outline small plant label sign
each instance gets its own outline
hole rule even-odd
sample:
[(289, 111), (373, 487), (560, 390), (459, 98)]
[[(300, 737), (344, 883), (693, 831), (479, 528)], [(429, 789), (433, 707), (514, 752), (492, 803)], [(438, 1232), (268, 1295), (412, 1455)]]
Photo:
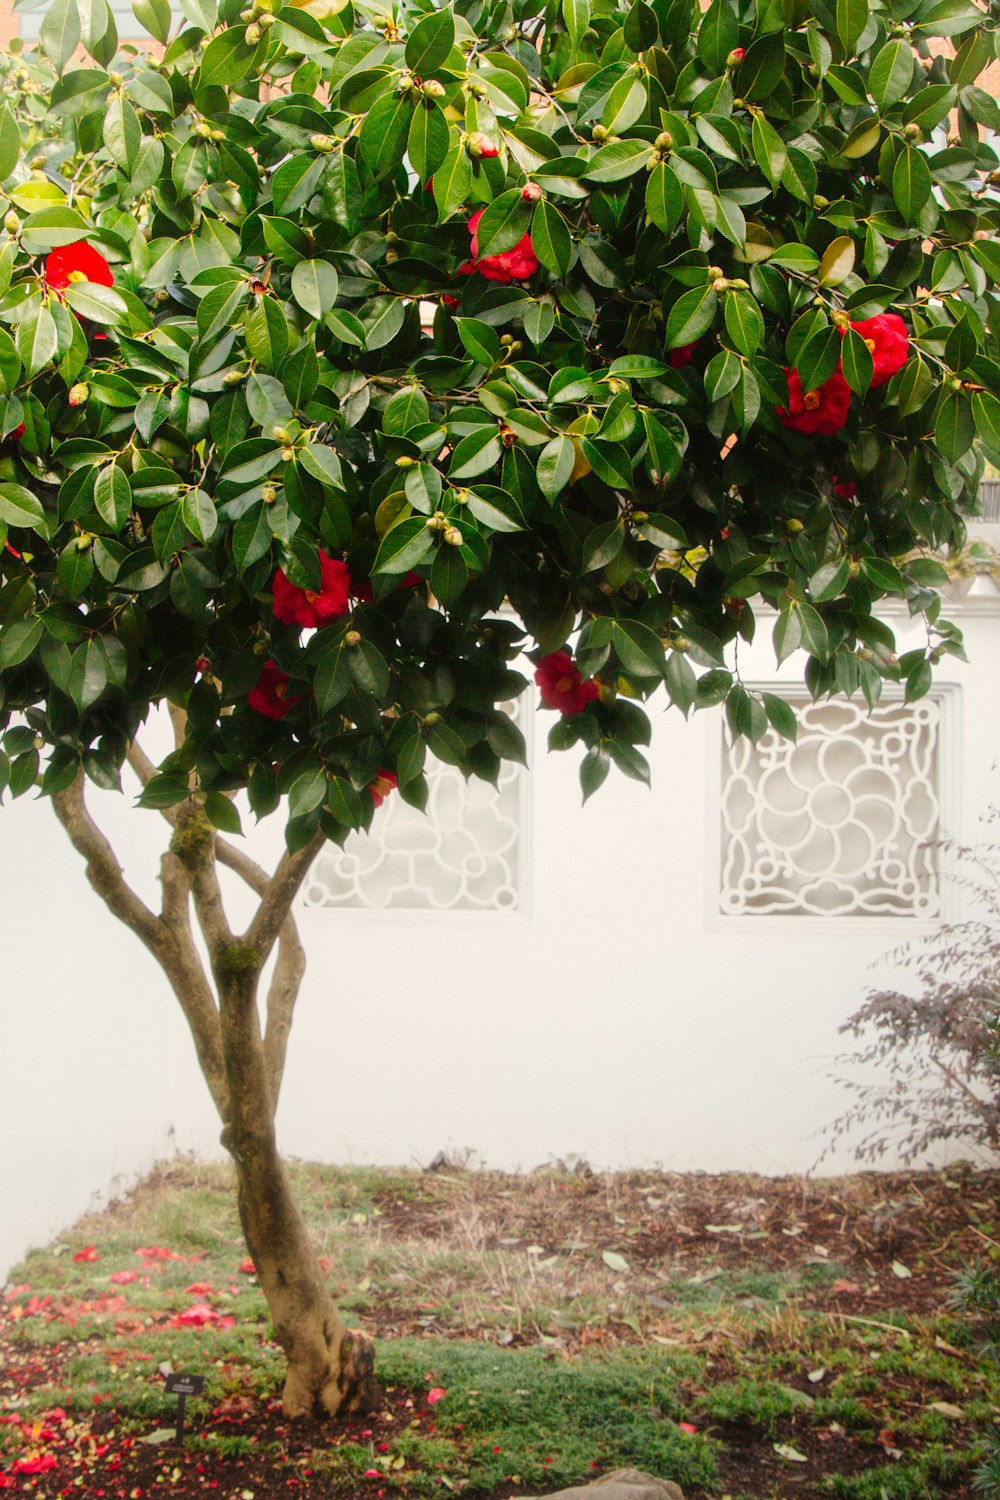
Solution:
[(189, 1396), (201, 1395), (206, 1380), (203, 1376), (179, 1373), (171, 1373), (165, 1377), (165, 1391), (178, 1397), (176, 1440), (178, 1444), (183, 1443), (183, 1437), (186, 1401)]

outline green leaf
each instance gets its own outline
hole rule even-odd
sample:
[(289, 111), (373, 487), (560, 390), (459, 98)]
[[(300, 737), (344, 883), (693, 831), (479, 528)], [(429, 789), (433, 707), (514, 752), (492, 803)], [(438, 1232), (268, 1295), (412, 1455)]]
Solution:
[(289, 815), (293, 818), (305, 816), (323, 803), (327, 796), (328, 783), (325, 771), (321, 768), (317, 767), (302, 772), (291, 785), (288, 795)]
[(770, 101), (783, 76), (785, 64), (785, 48), (784, 31), (780, 30), (760, 37), (747, 48), (745, 56), (735, 74), (734, 89), (746, 102)]
[(202, 88), (213, 86), (228, 86), (238, 83), (248, 74), (260, 44), (252, 45), (245, 41), (245, 26), (241, 25), (224, 31), (214, 36), (205, 49), (199, 71), (199, 81)]
[(803, 393), (821, 387), (837, 369), (841, 356), (842, 340), (838, 329), (831, 325), (820, 328), (810, 336), (798, 355), (797, 366)]
[(563, 434), (552, 439), (542, 450), (537, 461), (536, 474), (540, 490), (550, 502), (554, 502), (568, 483), (576, 462), (576, 449), (571, 439)]
[(796, 742), (798, 724), (793, 710), (785, 701), (767, 692), (762, 692), (761, 698), (768, 721), (774, 730), (782, 737)]
[(676, 176), (665, 163), (659, 163), (648, 176), (645, 197), (645, 210), (652, 222), (667, 235), (671, 235), (682, 217), (684, 206), (683, 192)]
[(590, 0), (562, 0), (562, 15), (570, 40), (571, 50), (574, 55), (579, 52), (580, 42), (590, 24), (591, 7)]
[(279, 214), (287, 216), (302, 209), (317, 192), (326, 168), (326, 157), (303, 154), (289, 158), (279, 166), (272, 180), (272, 193), (274, 205)]
[(697, 55), (712, 74), (721, 74), (725, 67), (728, 56), (738, 44), (739, 36), (737, 14), (731, 0), (713, 0), (701, 18), (697, 36)]
[(850, 578), (850, 565), (846, 557), (822, 565), (811, 577), (808, 586), (809, 592), (814, 602), (825, 602), (839, 597)]
[(218, 523), (216, 507), (211, 497), (204, 491), (197, 487), (185, 493), (182, 503), (182, 516), (189, 531), (202, 543), (208, 542), (215, 533)]
[(648, 627), (636, 621), (626, 620), (614, 620), (611, 627), (612, 644), (626, 673), (633, 673), (638, 676), (664, 676), (666, 668), (666, 658), (663, 644), (659, 637)]
[(53, 0), (44, 14), (39, 33), (41, 46), (60, 75), (80, 44), (81, 38), (81, 29), (75, 0)]
[(868, 24), (869, 16), (869, 0), (837, 0), (836, 9), (837, 33), (847, 57), (851, 56), (857, 43)]
[(357, 828), (362, 824), (362, 807), (361, 796), (346, 777), (335, 776), (327, 782), (326, 805), (333, 817), (344, 827)]
[(263, 296), (248, 314), (246, 320), (246, 340), (249, 351), (267, 370), (276, 371), (287, 353), (289, 336), (287, 322), (280, 304), (275, 298)]
[(407, 138), (407, 152), (412, 166), (422, 184), (427, 184), (447, 157), (449, 148), (449, 131), (447, 122), (440, 107), (433, 100), (422, 100), (414, 110)]
[(904, 588), (902, 576), (899, 571), (892, 563), (878, 557), (864, 557), (861, 562), (861, 573), (867, 580), (886, 593), (902, 593)]
[(975, 426), (980, 438), (996, 463), (1000, 457), (1000, 400), (990, 392), (981, 392), (973, 394), (972, 403)]
[[(610, 771), (610, 757), (604, 744), (598, 744), (588, 750), (581, 763), (579, 772), (584, 804), (603, 784)], [(573, 0), (565, 0), (565, 3), (573, 3)]]
[(642, 169), (653, 155), (653, 147), (648, 143), (640, 140), (626, 139), (610, 143), (600, 148), (591, 159), (586, 168), (586, 176), (591, 180), (599, 183), (620, 181)]
[(449, 476), (452, 480), (476, 477), (495, 466), (503, 453), (497, 428), (491, 425), (484, 425), (474, 432), (459, 440), (452, 453), (449, 469)]
[(572, 242), (566, 221), (554, 206), (545, 200), (538, 203), (531, 221), (531, 238), (535, 253), (542, 265), (557, 277), (564, 278), (567, 274), (572, 256)]
[(764, 321), (759, 305), (751, 293), (737, 288), (727, 291), (725, 297), (725, 321), (727, 330), (737, 350), (749, 358), (753, 356), (760, 344), (764, 330)]
[(908, 41), (897, 39), (890, 41), (878, 52), (871, 65), (868, 80), (870, 92), (880, 110), (884, 112), (908, 93), (913, 78), (915, 58), (913, 50)]
[(474, 360), (488, 368), (492, 367), (501, 358), (501, 347), (498, 334), (487, 324), (473, 318), (456, 318), (455, 325), (464, 348)]
[(808, 603), (797, 603), (794, 607), (800, 618), (802, 644), (811, 654), (821, 661), (825, 661), (829, 654), (829, 637), (824, 621), (817, 611)]
[(777, 617), (773, 631), (773, 642), (777, 661), (779, 665), (789, 658), (801, 646), (803, 637), (801, 616), (797, 607), (788, 606), (782, 608)]
[(5, 104), (0, 109), (0, 182), (8, 177), (18, 162), (21, 146), (20, 135), (15, 118), (9, 106)]
[(465, 202), (470, 193), (472, 185), (472, 165), (464, 146), (456, 143), (449, 151), (442, 166), (434, 174), (434, 197), (438, 210), (439, 221), (446, 219)]
[(865, 341), (854, 329), (849, 327), (844, 334), (842, 345), (842, 369), (844, 377), (855, 392), (863, 398), (867, 392), (874, 372), (873, 357)]
[(171, 13), (169, 0), (132, 0), (132, 10), (139, 24), (160, 43), (165, 45), (169, 36), (171, 21)]
[(622, 517), (617, 517), (612, 520), (595, 527), (586, 538), (583, 547), (581, 566), (584, 572), (594, 571), (605, 567), (619, 555), (625, 543), (626, 534)]
[(121, 530), (132, 509), (133, 503), (132, 489), (123, 470), (114, 463), (109, 463), (100, 470), (95, 481), (94, 500), (97, 513), (109, 528), (116, 533)]
[(446, 6), (426, 16), (415, 25), (406, 43), (405, 54), (406, 65), (410, 72), (422, 77), (434, 73), (449, 57), (455, 42), (455, 22), (450, 6)]
[(127, 306), (122, 296), (111, 288), (91, 282), (70, 283), (63, 293), (63, 297), (72, 310), (90, 321), (106, 326), (116, 325), (127, 312)]
[(18, 325), (16, 336), (17, 351), (24, 366), (25, 372), (29, 377), (36, 374), (51, 362), (56, 353), (57, 345), (57, 328), (52, 314), (47, 306), (42, 305), (35, 316), (27, 318)]
[(43, 637), (44, 627), (41, 618), (35, 615), (5, 625), (0, 636), (0, 667), (9, 668), (19, 665), (30, 657)]
[(398, 169), (402, 162), (406, 149), (413, 108), (408, 96), (394, 93), (379, 99), (365, 116), (358, 138), (358, 147), (361, 158), (374, 178), (379, 179)]
[(758, 112), (753, 116), (752, 135), (752, 146), (755, 158), (759, 167), (772, 186), (776, 187), (781, 180), (787, 161), (787, 149), (785, 143), (763, 115)]
[(915, 223), (932, 192), (932, 181), (930, 169), (923, 154), (912, 146), (905, 146), (897, 158), (892, 177), (892, 197), (907, 223)]
[(400, 521), (386, 533), (379, 548), (373, 568), (374, 573), (404, 573), (424, 562), (434, 549), (433, 533), (428, 529), (422, 517)]
[(120, 91), (115, 91), (103, 120), (103, 142), (111, 157), (124, 172), (131, 174), (137, 159), (142, 138), (142, 131), (138, 115)]
[(478, 257), (506, 252), (517, 245), (530, 228), (531, 212), (529, 205), (524, 202), (520, 189), (512, 189), (493, 201), (484, 211), (478, 223), (476, 232)]
[(947, 461), (953, 464), (968, 451), (975, 439), (975, 423), (972, 406), (968, 397), (962, 391), (946, 390), (943, 394), (938, 408), (934, 426), (934, 440), (937, 447)]
[(302, 260), (293, 268), (291, 279), (292, 294), (299, 306), (313, 318), (322, 319), (333, 307), (337, 298), (339, 287), (338, 275), (334, 267), (324, 260)]
[(70, 698), (81, 712), (92, 706), (102, 695), (107, 685), (107, 656), (100, 638), (95, 637), (82, 642), (72, 653), (69, 679), (67, 685)]
[(832, 241), (822, 256), (817, 275), (820, 285), (829, 286), (839, 286), (852, 272), (855, 264), (856, 250), (853, 240), (847, 236), (839, 236)]
[(709, 283), (703, 287), (694, 288), (680, 296), (669, 312), (665, 335), (665, 344), (668, 349), (673, 349), (693, 343), (713, 327), (718, 307), (718, 297), (713, 284)]

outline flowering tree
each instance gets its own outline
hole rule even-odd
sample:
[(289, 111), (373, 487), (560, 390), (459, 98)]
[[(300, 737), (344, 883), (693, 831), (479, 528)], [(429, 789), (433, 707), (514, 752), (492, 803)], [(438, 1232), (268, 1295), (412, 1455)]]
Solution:
[[(861, 692), (873, 703), (887, 678), (918, 699), (943, 652), (961, 653), (959, 633), (939, 616), (937, 551), (960, 542), (986, 453), (1000, 458), (997, 153), (983, 137), (1000, 113), (975, 80), (996, 53), (997, 0), (739, 0), (572, 0), (436, 7), (426, 0), (383, 11), (360, 0), (183, 0), (176, 35), (165, 0), (133, 0), (137, 17), (163, 47), (161, 61), (119, 45), (107, 0), (53, 0), (41, 29), (54, 86), (39, 59), (7, 58), (0, 126), (0, 303), (3, 778), (14, 797), (39, 786), (85, 860), (93, 888), (157, 958), (183, 1007), (236, 1169), (243, 1226), (289, 1365), (284, 1404), (291, 1415), (363, 1403), (371, 1394), (371, 1344), (345, 1329), (320, 1278), (276, 1150), (273, 1119), (303, 955), (290, 913), (297, 888), (323, 842), (368, 827), (388, 793), (423, 807), (427, 752), (488, 781), (525, 746), (502, 705), (526, 685), (516, 663), (526, 651), (554, 720), (552, 747), (580, 746), (585, 797), (617, 767), (645, 781), (646, 699), (662, 687), (681, 714), (723, 703), (733, 732), (795, 734), (788, 707), (740, 681), (736, 649), (769, 605), (779, 661), (801, 651), (812, 694)], [(114, 789), (127, 759), (170, 826), (158, 912), (131, 891), (84, 798), (87, 782)], [(241, 850), (237, 792), (258, 817), (285, 807), (287, 852), (270, 874)], [(927, 619), (927, 647), (901, 656), (873, 609), (890, 594)], [(233, 932), (220, 895), (219, 864), (238, 873), (260, 899), (246, 931)], [(168, 706), (177, 747), (156, 766), (137, 739), (151, 707)], [(260, 973), (277, 953), (266, 997)]]

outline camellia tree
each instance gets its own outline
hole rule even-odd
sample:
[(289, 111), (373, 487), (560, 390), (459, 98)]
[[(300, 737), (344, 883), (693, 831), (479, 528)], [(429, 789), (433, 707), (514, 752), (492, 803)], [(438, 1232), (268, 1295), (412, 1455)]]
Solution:
[[(317, 1268), (275, 1145), (274, 1112), (303, 957), (291, 914), (296, 891), (322, 844), (368, 827), (387, 794), (423, 807), (427, 753), (488, 781), (525, 746), (502, 706), (524, 688), (526, 653), (554, 719), (553, 748), (581, 747), (585, 796), (616, 767), (645, 781), (646, 699), (662, 687), (681, 714), (723, 703), (734, 734), (795, 733), (790, 708), (740, 681), (737, 650), (767, 605), (779, 661), (800, 652), (811, 693), (878, 694), (887, 679), (917, 699), (960, 634), (940, 617), (938, 553), (961, 544), (986, 453), (1000, 458), (998, 106), (975, 82), (996, 54), (997, 0), (711, 0), (594, 0), (373, 4), (360, 0), (181, 0), (178, 30), (165, 0), (134, 0), (153, 50), (119, 46), (107, 0), (53, 0), (41, 28), (43, 57), (7, 56), (0, 124), (0, 523), (0, 654), (6, 787), (49, 797), (100, 896), (158, 960), (182, 1007), (235, 1164), (243, 1226), (288, 1364), (284, 1401), (290, 1415), (351, 1408), (372, 1398), (372, 1344), (344, 1327)], [(133, 893), (84, 799), (87, 784), (116, 789), (126, 760), (170, 828), (158, 912)], [(257, 817), (285, 808), (287, 851), (268, 873), (239, 846), (238, 792)], [(892, 633), (872, 612), (890, 594), (927, 620), (927, 646), (897, 657)], [(234, 933), (221, 900), (219, 865), (240, 875), (259, 898), (247, 930)], [(136, 737), (156, 704), (170, 711), (177, 746), (156, 765)]]

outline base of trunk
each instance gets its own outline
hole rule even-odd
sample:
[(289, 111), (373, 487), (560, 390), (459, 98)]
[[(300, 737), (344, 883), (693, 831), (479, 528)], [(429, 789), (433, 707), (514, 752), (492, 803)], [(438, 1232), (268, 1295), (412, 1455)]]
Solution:
[(370, 1336), (358, 1329), (346, 1331), (336, 1348), (330, 1346), (326, 1360), (290, 1361), (282, 1396), (283, 1411), (291, 1419), (370, 1412), (378, 1409), (382, 1403), (382, 1392), (374, 1378), (375, 1346)]

